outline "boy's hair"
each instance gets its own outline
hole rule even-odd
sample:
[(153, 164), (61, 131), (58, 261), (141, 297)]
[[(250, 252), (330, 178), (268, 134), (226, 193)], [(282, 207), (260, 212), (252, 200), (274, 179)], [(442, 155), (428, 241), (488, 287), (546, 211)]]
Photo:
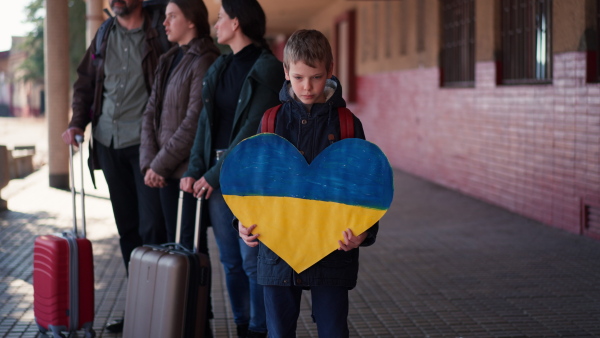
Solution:
[(333, 63), (332, 49), (326, 37), (320, 32), (316, 30), (307, 30), (303, 29), (295, 32), (290, 36), (284, 48), (283, 63), (286, 70), (289, 70), (290, 64), (294, 64), (300, 60), (309, 66), (315, 68), (319, 62), (323, 62), (327, 70), (329, 70)]

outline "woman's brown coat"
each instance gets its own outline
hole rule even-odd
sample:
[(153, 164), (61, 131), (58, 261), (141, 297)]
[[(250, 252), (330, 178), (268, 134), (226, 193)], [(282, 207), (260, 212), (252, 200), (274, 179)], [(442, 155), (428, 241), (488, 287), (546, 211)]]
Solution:
[(203, 107), (202, 92), (204, 75), (213, 62), (219, 56), (219, 51), (210, 38), (192, 39), (187, 46), (183, 46), (184, 52), (183, 57), (167, 79), (168, 73), (179, 47), (174, 47), (161, 57), (156, 71), (154, 85), (143, 117), (140, 153), (140, 168), (143, 174), (150, 168), (155, 172), (165, 178), (174, 178), (179, 179), (187, 169), (190, 153), (198, 126), (198, 118)]

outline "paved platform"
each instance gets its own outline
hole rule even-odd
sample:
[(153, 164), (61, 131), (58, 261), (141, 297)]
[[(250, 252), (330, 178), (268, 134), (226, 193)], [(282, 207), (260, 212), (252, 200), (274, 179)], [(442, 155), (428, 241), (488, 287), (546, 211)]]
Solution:
[[(600, 337), (600, 242), (552, 228), (396, 170), (395, 175), (395, 197), (391, 208), (382, 220), (379, 237), (375, 245), (361, 250), (361, 264), (358, 286), (350, 293), (351, 305), (349, 319), (351, 337)], [(32, 259), (33, 242), (36, 235), (54, 233), (71, 228), (71, 194), (66, 191), (49, 188), (47, 166), (24, 179), (14, 180), (1, 192), (11, 209), (0, 214), (0, 337), (36, 337), (38, 332), (33, 319)], [(123, 315), (126, 281), (110, 204), (104, 188), (94, 191), (88, 184), (86, 204), (88, 236), (93, 242), (95, 259), (96, 315), (94, 325), (98, 337), (121, 337), (103, 331), (104, 324)], [(212, 325), (215, 337), (234, 337), (235, 330), (214, 238), (209, 230), (210, 249), (213, 268), (213, 304), (215, 316)], [(318, 337), (310, 316), (310, 299), (308, 291), (304, 296), (297, 337)]]

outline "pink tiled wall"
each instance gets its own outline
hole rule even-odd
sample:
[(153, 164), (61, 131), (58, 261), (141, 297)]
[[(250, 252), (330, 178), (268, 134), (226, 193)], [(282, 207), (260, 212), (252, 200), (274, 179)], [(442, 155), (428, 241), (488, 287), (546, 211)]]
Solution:
[(450, 89), (440, 88), (438, 69), (419, 69), (361, 76), (358, 80), (358, 101), (348, 106), (361, 118), (368, 139), (381, 147), (395, 167), (468, 194), (553, 226), (576, 233), (580, 232), (581, 201), (600, 199), (600, 85), (585, 83), (586, 68), (585, 53), (571, 52), (554, 56), (553, 84), (547, 85), (525, 86), (496, 86), (495, 81), (495, 66), (493, 62), (484, 62), (476, 64), (476, 88)]

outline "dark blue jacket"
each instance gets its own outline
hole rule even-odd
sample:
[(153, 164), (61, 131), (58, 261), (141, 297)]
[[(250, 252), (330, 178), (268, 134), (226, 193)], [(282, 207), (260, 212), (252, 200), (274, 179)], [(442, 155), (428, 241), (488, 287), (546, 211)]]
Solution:
[[(298, 149), (309, 163), (328, 146), (333, 143), (328, 136), (333, 133), (336, 142), (340, 137), (340, 126), (337, 107), (345, 107), (346, 103), (342, 97), (342, 89), (338, 80), (334, 76), (328, 82), (326, 87), (333, 88), (333, 93), (325, 103), (314, 104), (309, 114), (301, 102), (294, 100), (290, 93), (291, 87), (289, 80), (285, 82), (279, 96), (283, 104), (277, 115), (275, 123), (275, 133), (285, 138)], [(258, 269), (258, 283), (264, 285), (288, 286), (293, 285), (304, 287), (320, 285), (346, 287), (350, 289), (356, 286), (359, 262), (359, 248), (347, 252), (336, 250), (311, 267), (298, 274), (284, 261), (266, 246), (260, 242), (259, 246)], [(360, 246), (368, 246), (375, 242), (378, 229), (378, 223), (368, 230), (368, 236)], [(364, 132), (360, 120), (354, 116), (354, 132), (356, 138), (365, 139)]]

